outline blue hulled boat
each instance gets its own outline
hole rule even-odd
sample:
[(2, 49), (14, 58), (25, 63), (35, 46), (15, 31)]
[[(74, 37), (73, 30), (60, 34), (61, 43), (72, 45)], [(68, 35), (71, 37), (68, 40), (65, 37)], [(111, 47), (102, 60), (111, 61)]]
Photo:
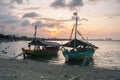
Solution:
[[(99, 48), (98, 47), (87, 41), (83, 39), (83, 37), (80, 32), (78, 32), (77, 28), (78, 18), (77, 13), (74, 13), (74, 14), (76, 21), (74, 26), (73, 27), (70, 38), (70, 41), (62, 45), (63, 49), (61, 50), (63, 50), (63, 54), (65, 58), (65, 61), (68, 62), (72, 60), (81, 60), (86, 61), (84, 60), (92, 58), (95, 51), (95, 49)], [(76, 37), (77, 33), (82, 37), (82, 40), (77, 39)], [(71, 39), (73, 33), (74, 31), (74, 39)]]

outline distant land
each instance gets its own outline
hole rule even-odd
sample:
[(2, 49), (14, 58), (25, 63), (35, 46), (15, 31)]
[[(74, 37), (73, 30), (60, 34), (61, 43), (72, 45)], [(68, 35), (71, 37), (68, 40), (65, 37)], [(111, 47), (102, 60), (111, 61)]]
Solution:
[[(28, 41), (33, 40), (34, 37), (20, 36), (20, 37), (13, 35), (8, 35), (0, 34), (0, 41), (16, 41), (23, 40)], [(69, 40), (69, 39), (55, 38), (36, 38), (39, 39), (45, 40), (58, 41), (62, 41)], [(87, 39), (85, 40), (92, 41), (120, 41), (120, 40), (112, 40), (112, 38), (107, 38), (103, 39)]]

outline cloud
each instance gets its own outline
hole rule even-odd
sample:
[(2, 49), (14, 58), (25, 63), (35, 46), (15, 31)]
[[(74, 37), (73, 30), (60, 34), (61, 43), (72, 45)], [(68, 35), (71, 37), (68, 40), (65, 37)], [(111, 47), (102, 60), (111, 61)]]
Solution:
[(66, 7), (66, 5), (65, 0), (57, 0), (55, 1), (50, 5), (55, 8), (59, 8)]
[(0, 0), (0, 23), (4, 25), (15, 23), (16, 23), (20, 22), (19, 18), (16, 16), (9, 14), (11, 13), (14, 6), (13, 6), (15, 2), (19, 4), (22, 4), (23, 2), (23, 0)]
[(84, 5), (82, 0), (73, 0), (71, 1), (70, 1), (68, 5), (70, 8), (81, 7)]
[(8, 15), (0, 15), (0, 22), (3, 24), (9, 24), (18, 22), (19, 20), (16, 16)]
[(0, 0), (0, 5), (6, 5), (11, 4), (12, 0)]
[(23, 0), (13, 0), (11, 1), (15, 2), (19, 4), (23, 4)]
[(120, 3), (120, 0), (115, 1), (118, 3)]
[[(95, 4), (96, 4), (100, 1), (102, 0), (88, 0), (88, 3)], [(104, 0), (104, 1), (105, 1), (106, 0)]]
[(27, 17), (30, 18), (40, 16), (34, 12), (30, 12), (32, 13), (25, 13), (23, 16), (23, 18)]
[(23, 0), (0, 0), (0, 5), (4, 5), (8, 6), (8, 5), (16, 3), (19, 4), (23, 4)]
[(41, 21), (37, 21), (35, 22), (34, 22), (30, 25), (35, 26), (37, 25), (39, 27), (43, 27), (47, 25)]
[(58, 25), (61, 25), (59, 23), (55, 22), (50, 22), (52, 23), (48, 22), (47, 22), (38, 21), (34, 22), (30, 25), (35, 26), (37, 25), (39, 27), (58, 27)]
[(21, 9), (22, 10), (38, 10), (42, 8), (40, 7), (30, 7)]
[(16, 8), (12, 5), (14, 5), (14, 3), (21, 4), (23, 4), (23, 0), (0, 0), (0, 15), (1, 15), (5, 14), (3, 15), (7, 14), (11, 15), (9, 13), (11, 12), (13, 8)]
[(120, 13), (116, 13), (118, 14), (115, 13), (113, 14), (109, 14), (109, 17), (108, 15), (104, 16), (108, 18), (108, 19), (112, 19), (116, 17), (120, 17)]
[(22, 26), (27, 26), (31, 23), (29, 21), (25, 20), (23, 21), (22, 22)]
[(62, 19), (59, 20), (51, 18), (41, 17), (40, 18), (36, 18), (38, 19), (47, 21), (58, 22), (68, 22), (72, 20), (70, 19), (66, 19), (60, 20)]
[(9, 13), (10, 13), (11, 10), (10, 5), (11, 7), (10, 3), (11, 5), (11, 0), (0, 0), (0, 15), (5, 15)]
[(57, 0), (53, 2), (53, 4), (52, 2), (50, 6), (54, 8), (65, 8), (74, 9), (78, 7), (82, 7), (84, 5), (83, 0), (72, 0), (67, 3), (65, 1), (67, 0)]
[[(14, 4), (14, 3), (17, 3), (17, 4), (23, 4), (23, 0), (6, 0), (7, 3), (9, 1), (9, 4)], [(5, 1), (5, 0), (4, 0)]]

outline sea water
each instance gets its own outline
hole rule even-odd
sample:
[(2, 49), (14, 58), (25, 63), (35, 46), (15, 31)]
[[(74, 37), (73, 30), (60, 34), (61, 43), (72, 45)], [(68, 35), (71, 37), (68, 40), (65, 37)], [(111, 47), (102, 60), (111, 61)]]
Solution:
[(100, 67), (102, 67), (112, 69), (119, 69), (120, 71), (120, 41), (95, 41), (91, 42), (93, 43), (99, 47), (100, 48), (96, 50), (94, 56), (94, 60), (95, 66)]
[[(90, 42), (97, 46), (98, 47), (100, 48), (96, 50), (93, 56), (93, 64), (94, 62), (93, 66), (99, 68), (105, 68), (109, 69), (120, 70), (120, 41), (88, 41)], [(22, 53), (21, 47), (22, 48), (28, 48), (28, 43), (31, 41), (18, 41), (16, 42), (4, 42), (0, 43), (0, 57), (2, 58), (11, 59), (16, 56)], [(62, 52), (61, 49), (58, 53), (58, 57), (48, 61), (51, 63), (61, 64), (65, 64), (65, 60), (63, 54), (62, 56)], [(63, 44), (68, 41), (55, 41), (61, 44)], [(22, 61), (23, 57), (22, 55), (16, 58), (17, 59), (21, 59)]]

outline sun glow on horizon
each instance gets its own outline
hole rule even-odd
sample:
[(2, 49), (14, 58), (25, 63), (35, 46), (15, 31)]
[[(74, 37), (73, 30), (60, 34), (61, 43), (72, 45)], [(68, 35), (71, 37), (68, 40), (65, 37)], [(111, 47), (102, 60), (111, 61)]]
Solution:
[(54, 28), (50, 28), (46, 27), (45, 29), (49, 31), (51, 36), (51, 37), (55, 37), (59, 32), (59, 30), (58, 29), (53, 27)]

